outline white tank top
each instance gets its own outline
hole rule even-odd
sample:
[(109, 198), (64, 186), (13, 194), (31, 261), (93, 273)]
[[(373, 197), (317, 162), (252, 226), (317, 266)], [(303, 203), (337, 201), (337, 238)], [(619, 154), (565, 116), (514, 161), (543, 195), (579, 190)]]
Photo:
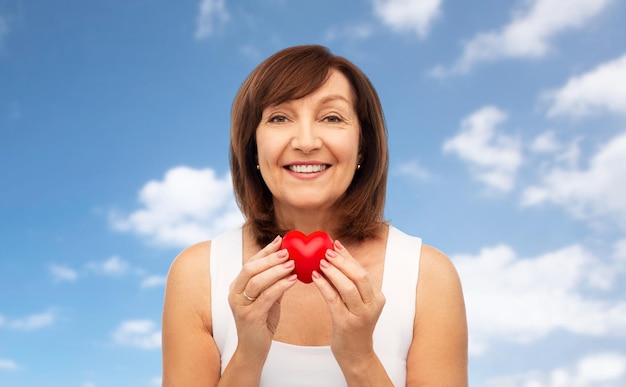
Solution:
[[(374, 349), (390, 378), (395, 386), (406, 386), (406, 360), (409, 348), (412, 341), (415, 310), (415, 299), (421, 248), (422, 242), (420, 238), (409, 236), (390, 225), (385, 255), (382, 291), (386, 299), (386, 303), (377, 323), (373, 337)], [(347, 386), (346, 381), (333, 355), (329, 346), (302, 346), (273, 341), (263, 370), (260, 385), (272, 387), (286, 387), (307, 386), (316, 387)], [(230, 360), (237, 345), (237, 336), (235, 323), (228, 301), (229, 288), (231, 283), (241, 270), (242, 264), (242, 230), (239, 228), (223, 234), (214, 239), (211, 244), (210, 266), (213, 336), (221, 356), (221, 371), (223, 372)]]

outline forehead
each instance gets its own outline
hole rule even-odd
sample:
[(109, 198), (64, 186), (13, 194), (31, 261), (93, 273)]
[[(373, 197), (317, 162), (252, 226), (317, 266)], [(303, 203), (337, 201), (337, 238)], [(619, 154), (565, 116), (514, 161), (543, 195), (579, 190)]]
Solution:
[(318, 88), (301, 97), (298, 97), (267, 105), (265, 109), (287, 104), (298, 103), (312, 103), (317, 104), (332, 101), (340, 101), (342, 100), (351, 106), (349, 107), (356, 109), (356, 99), (354, 90), (348, 78), (340, 71), (335, 69), (330, 69), (324, 81)]
[(351, 84), (346, 76), (341, 72), (335, 69), (331, 69), (325, 82), (316, 90), (312, 92), (309, 96), (314, 98), (316, 97), (323, 98), (330, 95), (344, 98), (352, 105), (354, 105), (354, 91)]

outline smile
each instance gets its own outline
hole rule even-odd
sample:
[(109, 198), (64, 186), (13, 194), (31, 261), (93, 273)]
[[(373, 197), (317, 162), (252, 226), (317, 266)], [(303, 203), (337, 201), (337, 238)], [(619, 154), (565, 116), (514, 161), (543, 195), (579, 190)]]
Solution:
[(320, 172), (326, 169), (327, 165), (323, 164), (319, 164), (317, 165), (291, 165), (287, 166), (288, 169), (293, 172), (300, 173), (315, 173)]

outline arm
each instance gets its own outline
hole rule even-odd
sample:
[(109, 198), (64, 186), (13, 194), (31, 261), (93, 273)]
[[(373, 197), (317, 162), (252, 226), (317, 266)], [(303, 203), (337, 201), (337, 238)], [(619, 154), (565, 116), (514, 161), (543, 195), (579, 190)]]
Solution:
[[(277, 239), (255, 255), (243, 266), (242, 270), (232, 283), (228, 300), (237, 325), (238, 345), (224, 372), (220, 376), (220, 355), (212, 335), (211, 288), (209, 263), (210, 243), (205, 243), (194, 246), (182, 252), (173, 263), (168, 275), (163, 316), (163, 387), (223, 386), (258, 386), (263, 366), (280, 313), (279, 301), (285, 291), (295, 283), (297, 277), (289, 274), (293, 269), (293, 261), (288, 261), (288, 252), (278, 253), (281, 239)], [(246, 299), (243, 295), (244, 290), (257, 300)]]
[(220, 356), (212, 336), (209, 262), (210, 242), (205, 242), (186, 249), (175, 259), (168, 274), (162, 320), (163, 387), (173, 387), (216, 386), (220, 376)]
[(414, 334), (407, 361), (407, 386), (468, 386), (467, 363), (467, 326), (464, 300), (460, 280), (452, 262), (441, 252), (429, 246), (423, 246), (421, 256), (416, 298), (416, 315), (414, 325)]

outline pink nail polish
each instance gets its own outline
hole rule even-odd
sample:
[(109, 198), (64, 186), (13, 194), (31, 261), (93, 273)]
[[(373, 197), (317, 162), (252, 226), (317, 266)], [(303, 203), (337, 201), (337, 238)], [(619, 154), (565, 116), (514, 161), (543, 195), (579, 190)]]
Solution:
[(326, 268), (330, 267), (330, 263), (327, 260), (323, 259), (321, 260), (320, 261), (320, 265), (322, 268)]
[(326, 254), (327, 257), (329, 258), (333, 258), (337, 257), (338, 254), (333, 250), (329, 249), (327, 249)]
[(282, 259), (283, 258), (287, 257), (288, 253), (289, 252), (285, 249), (284, 249), (277, 251), (277, 257)]
[(335, 246), (337, 250), (343, 250), (344, 248), (343, 244), (340, 241), (336, 240), (335, 242)]

